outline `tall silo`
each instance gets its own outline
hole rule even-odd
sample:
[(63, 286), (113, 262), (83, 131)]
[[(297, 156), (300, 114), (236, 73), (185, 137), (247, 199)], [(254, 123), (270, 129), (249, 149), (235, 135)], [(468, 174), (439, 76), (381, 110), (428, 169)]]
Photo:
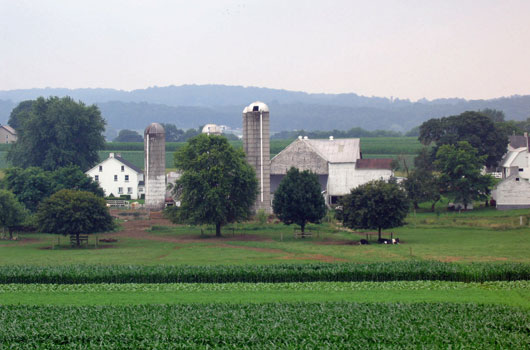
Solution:
[(259, 188), (258, 197), (254, 209), (257, 210), (262, 209), (271, 214), (272, 210), (270, 199), (270, 129), (269, 107), (264, 103), (257, 101), (251, 104), (243, 109), (243, 146), (247, 161), (254, 169), (258, 178)]
[(144, 173), (145, 185), (145, 207), (150, 210), (162, 210), (165, 205), (166, 182), (165, 169), (165, 131), (161, 124), (156, 123), (152, 123), (145, 129), (144, 136), (144, 158), (145, 169)]

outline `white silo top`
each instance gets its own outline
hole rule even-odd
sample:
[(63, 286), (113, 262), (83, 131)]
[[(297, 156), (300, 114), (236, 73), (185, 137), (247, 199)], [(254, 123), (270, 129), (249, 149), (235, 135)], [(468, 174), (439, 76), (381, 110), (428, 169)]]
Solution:
[(269, 112), (269, 108), (268, 107), (265, 103), (258, 101), (252, 103), (244, 110), (244, 114), (246, 109), (246, 112), (258, 111), (263, 112)]
[(162, 125), (158, 123), (151, 123), (145, 130), (144, 134), (164, 134), (165, 132), (165, 131)]

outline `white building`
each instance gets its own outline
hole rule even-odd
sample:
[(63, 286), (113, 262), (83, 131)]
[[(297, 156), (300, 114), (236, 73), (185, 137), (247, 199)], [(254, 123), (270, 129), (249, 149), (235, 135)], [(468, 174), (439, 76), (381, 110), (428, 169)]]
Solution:
[(517, 170), (514, 170), (514, 172), (498, 184), (492, 191), (492, 197), (496, 202), (497, 209), (504, 210), (526, 208), (530, 208), (530, 182), (526, 179), (521, 177)]
[(309, 170), (318, 175), (322, 190), (326, 195), (326, 204), (335, 204), (340, 197), (350, 193), (351, 189), (373, 180), (381, 180), (388, 181), (393, 175), (391, 164), (393, 159), (362, 159), (359, 138), (343, 139), (311, 139), (299, 137), (271, 160), (271, 194), (275, 191), (280, 182), (291, 167), (295, 167), (302, 171)]
[(131, 163), (121, 157), (120, 154), (110, 153), (108, 158), (89, 170), (84, 172), (98, 182), (105, 193), (105, 196), (112, 194), (117, 197), (121, 195), (130, 195), (132, 199), (139, 199), (145, 190), (144, 177), (143, 171)]

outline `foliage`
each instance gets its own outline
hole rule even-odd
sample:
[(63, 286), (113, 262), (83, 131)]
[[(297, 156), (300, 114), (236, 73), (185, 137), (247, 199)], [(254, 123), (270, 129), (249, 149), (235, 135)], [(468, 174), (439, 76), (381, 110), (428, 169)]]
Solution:
[(26, 210), (22, 204), (18, 201), (13, 193), (5, 190), (0, 190), (0, 226), (7, 228), (9, 232), (9, 238), (12, 239), (13, 237), (13, 232), (15, 228), (23, 223), (27, 214), (26, 215)]
[(409, 198), (413, 204), (415, 209), (419, 209), (419, 202), (431, 202), (431, 211), (434, 212), (436, 203), (441, 200), (439, 175), (434, 172), (434, 168), (432, 162), (430, 152), (425, 146), (414, 160), (415, 169), (411, 171), (407, 171), (407, 177), (403, 182), (403, 187), (406, 191)]
[(71, 165), (63, 168), (59, 168), (54, 171), (47, 171), (36, 167), (32, 167), (24, 169), (20, 168), (9, 168), (5, 170), (5, 175), (2, 181), (5, 188), (13, 192), (19, 201), (24, 204), (26, 208), (33, 212), (36, 210), (40, 202), (54, 193), (62, 189), (74, 189), (92, 192), (96, 195), (103, 197), (104, 193), (97, 182), (85, 174), (76, 166)]
[[(62, 98), (52, 97), (45, 99), (41, 97), (31, 103), (31, 110), (22, 112), (18, 118), (19, 127), (17, 131), (18, 139), (8, 153), (8, 159), (14, 166), (27, 167), (35, 166), (50, 170), (70, 165), (76, 165), (85, 171), (98, 162), (98, 150), (104, 148), (104, 138), (102, 134), (105, 128), (105, 122), (96, 106), (86, 106), (81, 102), (76, 103), (73, 99), (66, 97)], [(20, 117), (24, 113), (24, 118)]]
[(273, 203), (273, 208), (274, 212), (283, 223), (287, 225), (294, 223), (300, 225), (303, 234), (307, 222), (319, 223), (326, 213), (326, 207), (324, 199), (322, 195), (319, 180), (317, 175), (307, 170), (301, 172), (296, 168), (292, 167), (288, 171), (286, 175), (281, 181), (274, 195)]
[(355, 303), (332, 302), (328, 303), (201, 304), (116, 306), (37, 306), (17, 305), (0, 307), (0, 319), (4, 321), (0, 331), (0, 348), (18, 348), (22, 344), (29, 348), (64, 349), (66, 344), (72, 348), (97, 349), (117, 349), (126, 347), (132, 349), (204, 349), (215, 348), (238, 349), (296, 349), (303, 345), (303, 349), (391, 349), (450, 348), (483, 349), (491, 348), (508, 349), (525, 349), (530, 341), (528, 332), (529, 314), (525, 309), (503, 306), (450, 303)]
[(420, 127), (420, 134), (419, 139), (424, 145), (428, 145), (432, 142), (436, 142), (436, 147), (438, 148), (444, 145), (454, 145), (461, 141), (466, 141), (478, 151), (477, 155), (486, 156), (483, 160), (483, 165), (490, 167), (497, 166), (497, 165), (505, 153), (508, 142), (508, 138), (504, 131), (500, 128), (488, 117), (478, 112), (467, 111), (457, 116), (444, 117), (439, 119), (431, 119), (423, 123)]
[(251, 214), (251, 210), (257, 194), (257, 180), (253, 168), (247, 163), (243, 152), (232, 147), (224, 137), (202, 134), (189, 140), (189, 144), (175, 153), (175, 165), (182, 173), (175, 186), (174, 193), (181, 202), (181, 206), (177, 212), (179, 217), (173, 220), (183, 220), (196, 224), (215, 224), (217, 237), (221, 235), (221, 226), (233, 222), (248, 218)]
[(63, 189), (57, 192), (46, 199), (39, 206), (36, 216), (39, 228), (42, 232), (66, 235), (71, 234), (76, 234), (77, 238), (77, 243), (79, 246), (79, 234), (87, 234), (106, 231), (110, 230), (114, 228), (114, 224), (107, 207), (104, 199), (89, 192)]
[(474, 200), (483, 200), (487, 198), (492, 181), (491, 176), (481, 174), (482, 165), (486, 157), (485, 155), (479, 156), (477, 151), (467, 141), (462, 141), (454, 145), (443, 145), (437, 150), (435, 165), (440, 172), (440, 183), (443, 193), (450, 197), (457, 203), (462, 203), (465, 209)]
[(475, 263), (469, 264), (447, 263), (435, 261), (410, 260), (378, 263), (335, 263), (255, 265), (208, 265), (198, 266), (182, 265), (178, 266), (164, 265), (149, 266), (145, 265), (82, 265), (44, 266), (14, 265), (0, 266), (0, 284), (19, 283), (71, 284), (98, 283), (226, 283), (245, 282), (260, 283), (335, 281), (339, 282), (370, 281), (376, 282), (389, 281), (420, 281), (433, 280), (463, 282), (507, 281), (530, 280), (530, 264), (512, 263)]
[(33, 105), (35, 101), (31, 100), (21, 101), (11, 112), (8, 122), (9, 127), (10, 126), (18, 132), (23, 124), (24, 121), (28, 119), (31, 111), (32, 111)]
[(143, 142), (143, 136), (134, 130), (122, 129), (120, 131), (118, 135), (113, 141), (118, 142)]
[(343, 224), (347, 227), (357, 229), (377, 229), (379, 239), (381, 239), (381, 230), (401, 226), (405, 224), (404, 220), (407, 215), (409, 208), (409, 202), (405, 192), (396, 184), (380, 181), (372, 181), (351, 190), (351, 193), (345, 196), (340, 200), (343, 207)]

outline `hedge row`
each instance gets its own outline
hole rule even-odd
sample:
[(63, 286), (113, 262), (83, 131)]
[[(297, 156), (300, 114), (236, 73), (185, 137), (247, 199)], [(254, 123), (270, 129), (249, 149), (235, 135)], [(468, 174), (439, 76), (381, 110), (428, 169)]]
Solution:
[(188, 283), (270, 282), (349, 281), (408, 281), (433, 280), (467, 282), (530, 280), (530, 264), (509, 263), (497, 264), (489, 263), (457, 264), (432, 261), (407, 261), (405, 262), (358, 264), (351, 263), (333, 264), (297, 264), (225, 266), (221, 265), (207, 266), (180, 266), (98, 265), (36, 266), (0, 266), (0, 283), (46, 283), (69, 284), (96, 283)]

